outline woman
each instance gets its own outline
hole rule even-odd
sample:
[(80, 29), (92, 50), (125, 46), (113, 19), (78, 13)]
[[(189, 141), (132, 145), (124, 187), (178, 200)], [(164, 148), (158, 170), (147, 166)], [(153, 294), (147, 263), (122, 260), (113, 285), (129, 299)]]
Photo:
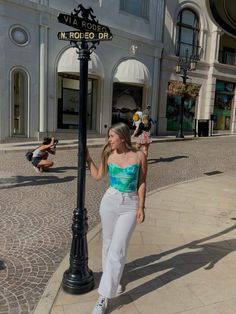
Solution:
[(43, 143), (37, 148), (33, 151), (32, 162), (33, 165), (36, 172), (42, 172), (53, 166), (53, 162), (47, 159), (49, 154), (49, 153), (54, 155), (56, 150), (56, 143), (54, 137), (50, 138), (46, 137), (45, 139), (44, 137)]
[(135, 130), (133, 134), (134, 137), (137, 137), (136, 145), (137, 149), (139, 149), (144, 152), (144, 153), (148, 158), (148, 154), (149, 146), (152, 141), (150, 136), (151, 122), (149, 116), (145, 114), (143, 114), (142, 117), (141, 122), (137, 128)]
[(100, 180), (107, 171), (110, 181), (110, 186), (104, 195), (100, 207), (100, 213), (103, 230), (103, 238), (102, 261), (103, 273), (98, 290), (100, 296), (92, 313), (97, 314), (105, 313), (109, 299), (117, 295), (120, 281), (124, 267), (128, 244), (131, 235), (137, 223), (143, 223), (145, 216), (144, 210), (145, 206), (146, 180), (147, 166), (146, 155), (132, 147), (129, 127), (123, 123), (117, 123), (108, 130), (108, 140), (102, 152), (100, 165), (97, 167), (90, 156), (89, 151), (87, 151), (87, 161), (88, 167), (92, 176), (95, 180)]

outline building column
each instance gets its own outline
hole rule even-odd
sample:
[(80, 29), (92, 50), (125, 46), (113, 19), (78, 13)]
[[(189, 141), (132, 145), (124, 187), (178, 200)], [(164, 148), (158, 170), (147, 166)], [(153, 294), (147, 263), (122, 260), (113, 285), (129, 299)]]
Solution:
[(39, 69), (40, 79), (39, 107), (39, 133), (43, 133), (47, 132), (47, 87), (48, 79), (47, 81), (48, 76), (47, 69), (48, 57), (47, 53), (48, 49), (48, 29), (46, 26), (42, 25), (40, 27), (40, 62)]
[(210, 115), (213, 114), (214, 110), (215, 93), (216, 81), (212, 74), (213, 69), (208, 72), (208, 77), (205, 89), (202, 94), (201, 97), (201, 103), (205, 104), (198, 113), (198, 119), (210, 119)]
[[(112, 109), (112, 105), (113, 85), (113, 78), (108, 75), (106, 76), (102, 82), (101, 89), (101, 94), (100, 101), (101, 99), (100, 108), (100, 127), (98, 131), (102, 134), (107, 134), (107, 130), (111, 125)], [(107, 72), (108, 74), (108, 69)]]
[(215, 28), (211, 34), (211, 44), (210, 59), (210, 63), (214, 63), (216, 62), (218, 63), (219, 54), (220, 38), (222, 34), (223, 34), (221, 30), (219, 30), (216, 26)]
[(231, 131), (230, 129), (231, 133), (236, 133), (236, 97), (234, 97), (234, 99), (232, 107), (232, 111), (231, 118), (232, 116)]

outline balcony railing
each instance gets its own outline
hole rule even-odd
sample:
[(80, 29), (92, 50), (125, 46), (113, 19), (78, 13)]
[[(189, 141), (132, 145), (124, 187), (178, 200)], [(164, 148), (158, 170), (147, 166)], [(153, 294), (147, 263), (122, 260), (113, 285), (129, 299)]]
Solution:
[(219, 51), (219, 62), (224, 64), (235, 65), (236, 65), (236, 53), (223, 51)]
[(175, 55), (180, 57), (184, 57), (186, 55), (186, 51), (188, 51), (188, 55), (192, 57), (194, 59), (198, 61), (200, 60), (201, 47), (199, 46), (186, 43), (182, 42), (176, 42), (175, 51)]

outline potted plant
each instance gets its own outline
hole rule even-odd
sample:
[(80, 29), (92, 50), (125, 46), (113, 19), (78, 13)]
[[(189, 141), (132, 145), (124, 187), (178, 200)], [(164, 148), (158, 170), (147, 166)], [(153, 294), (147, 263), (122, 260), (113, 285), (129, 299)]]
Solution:
[(170, 96), (183, 96), (187, 99), (191, 98), (195, 98), (198, 96), (200, 88), (200, 85), (194, 84), (193, 83), (183, 84), (182, 82), (178, 81), (170, 81), (168, 87), (167, 95), (168, 94)]

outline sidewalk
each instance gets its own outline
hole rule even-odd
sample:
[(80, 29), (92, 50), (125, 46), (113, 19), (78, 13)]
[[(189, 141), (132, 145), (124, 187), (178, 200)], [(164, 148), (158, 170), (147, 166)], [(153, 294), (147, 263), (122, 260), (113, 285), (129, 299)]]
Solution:
[[(172, 314), (176, 313), (193, 314), (230, 314), (236, 313), (236, 262), (236, 172), (207, 176), (194, 180), (173, 185), (153, 191), (147, 195), (145, 222), (137, 227), (132, 237), (123, 278), (125, 292), (120, 296), (110, 301), (107, 313), (138, 314)], [(67, 255), (51, 279), (36, 309), (34, 314), (90, 314), (97, 299), (97, 288), (101, 272), (101, 235), (100, 224), (88, 234), (89, 258), (89, 266), (93, 271), (96, 284), (95, 289), (83, 295), (71, 295), (64, 292), (60, 287), (63, 273), (68, 267), (69, 256)]]

